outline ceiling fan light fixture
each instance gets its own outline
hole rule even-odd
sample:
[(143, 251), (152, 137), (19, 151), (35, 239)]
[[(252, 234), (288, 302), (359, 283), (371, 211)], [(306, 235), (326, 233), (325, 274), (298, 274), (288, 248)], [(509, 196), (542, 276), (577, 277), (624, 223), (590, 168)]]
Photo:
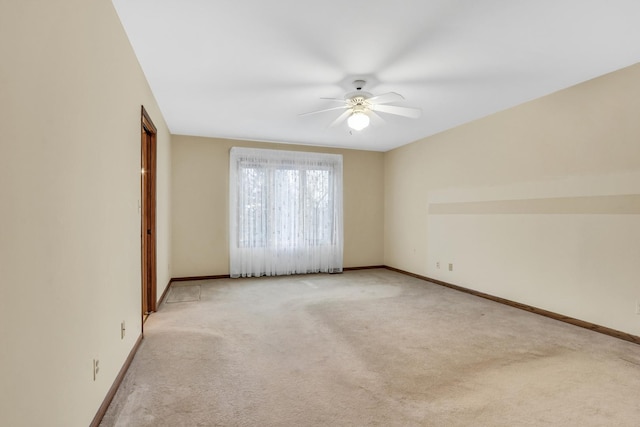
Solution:
[(354, 130), (359, 131), (367, 127), (370, 122), (370, 118), (363, 112), (357, 111), (350, 115), (347, 121), (349, 127)]

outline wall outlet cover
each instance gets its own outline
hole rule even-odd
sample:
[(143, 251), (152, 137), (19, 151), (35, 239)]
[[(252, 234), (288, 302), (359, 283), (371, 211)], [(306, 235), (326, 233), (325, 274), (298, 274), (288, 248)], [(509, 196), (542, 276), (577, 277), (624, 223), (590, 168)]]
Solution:
[(95, 358), (97, 359), (93, 359), (93, 380), (95, 381), (98, 374), (100, 370), (99, 363), (99, 359)]

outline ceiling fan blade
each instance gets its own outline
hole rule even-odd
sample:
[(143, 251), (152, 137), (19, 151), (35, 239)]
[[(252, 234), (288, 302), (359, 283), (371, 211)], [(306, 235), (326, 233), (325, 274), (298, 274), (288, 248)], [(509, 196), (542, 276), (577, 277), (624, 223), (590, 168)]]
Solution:
[(339, 102), (346, 103), (346, 101), (345, 99), (331, 98), (326, 97), (322, 97), (318, 99), (334, 101)]
[(371, 104), (383, 104), (387, 103), (400, 101), (405, 100), (403, 96), (397, 93), (392, 92), (387, 93), (372, 97), (367, 99), (367, 102)]
[(375, 111), (391, 114), (398, 115), (410, 118), (419, 118), (422, 113), (421, 109), (417, 108), (403, 107), (398, 106), (382, 105), (374, 105), (370, 108)]
[(334, 127), (338, 125), (351, 115), (352, 111), (353, 110), (349, 109), (345, 111), (328, 126), (330, 127)]
[(371, 121), (372, 126), (380, 126), (384, 124), (385, 122), (383, 118), (372, 110), (367, 110), (366, 114), (370, 117)]
[(309, 115), (326, 112), (341, 109), (345, 109), (350, 107), (346, 105), (344, 105), (342, 106), (329, 108), (327, 109), (320, 110), (304, 113), (299, 114), (299, 116), (304, 116)]

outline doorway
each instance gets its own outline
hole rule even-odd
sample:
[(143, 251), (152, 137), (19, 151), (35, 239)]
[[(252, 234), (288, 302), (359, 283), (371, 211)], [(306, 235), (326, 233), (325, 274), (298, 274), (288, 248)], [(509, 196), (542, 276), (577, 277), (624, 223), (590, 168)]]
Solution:
[(157, 130), (143, 105), (141, 111), (141, 255), (142, 285), (142, 315), (144, 321), (148, 315), (156, 310), (156, 180), (156, 160)]

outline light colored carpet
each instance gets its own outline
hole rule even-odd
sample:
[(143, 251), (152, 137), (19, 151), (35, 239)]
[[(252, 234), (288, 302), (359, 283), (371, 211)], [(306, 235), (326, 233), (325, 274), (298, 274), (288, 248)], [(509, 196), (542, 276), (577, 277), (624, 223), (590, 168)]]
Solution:
[(201, 287), (201, 301), (185, 304), (164, 304), (145, 323), (145, 340), (103, 421), (102, 426), (570, 426), (640, 426), (640, 346), (385, 270), (364, 270), (335, 275), (317, 275), (193, 282)]
[(200, 300), (201, 292), (201, 285), (197, 284), (185, 285), (184, 283), (179, 285), (172, 285), (168, 294), (166, 298), (166, 303), (186, 302), (198, 301)]

